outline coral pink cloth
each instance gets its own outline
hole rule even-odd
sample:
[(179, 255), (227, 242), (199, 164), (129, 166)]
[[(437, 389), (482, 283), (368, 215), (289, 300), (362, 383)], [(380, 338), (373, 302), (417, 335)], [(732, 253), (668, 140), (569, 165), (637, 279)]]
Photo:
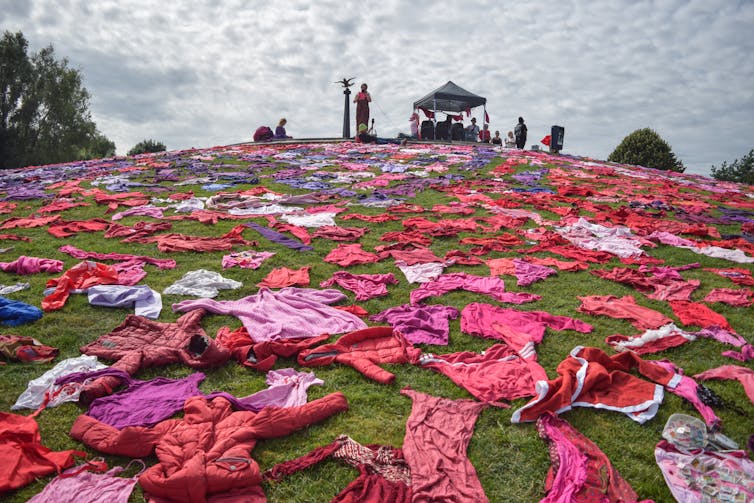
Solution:
[(751, 402), (754, 403), (754, 370), (744, 367), (736, 365), (724, 365), (719, 367), (708, 370), (693, 376), (695, 379), (702, 380), (718, 379), (727, 380), (738, 380), (743, 387), (746, 394)]
[(620, 475), (599, 447), (564, 420), (549, 412), (537, 418), (537, 429), (541, 438), (547, 442), (552, 466), (548, 472), (545, 487), (547, 495), (539, 503), (564, 503), (569, 502), (590, 503), (623, 502), (637, 502), (637, 495), (631, 487)]
[(496, 344), (481, 353), (468, 351), (438, 355), (428, 353), (422, 354), (418, 361), (418, 366), (432, 369), (446, 376), (479, 400), (496, 406), (509, 407), (504, 403), (499, 400), (511, 400), (535, 395), (535, 381), (530, 370), (529, 362), (522, 358), (515, 350), (504, 344)]
[(670, 323), (656, 330), (648, 330), (637, 336), (629, 337), (619, 334), (608, 336), (604, 341), (611, 346), (617, 351), (632, 351), (640, 355), (659, 352), (671, 348), (680, 346), (690, 341), (696, 340), (696, 335), (682, 330), (672, 323)]
[(64, 306), (70, 294), (71, 290), (78, 289), (86, 289), (92, 286), (98, 285), (117, 284), (119, 279), (118, 273), (114, 267), (99, 263), (88, 261), (84, 261), (71, 268), (58, 278), (48, 280), (46, 286), (55, 290), (44, 298), (41, 303), (42, 310), (49, 311), (60, 309)]
[(20, 275), (27, 275), (45, 272), (57, 273), (63, 271), (63, 262), (59, 260), (44, 258), (21, 256), (14, 261), (10, 262), (0, 262), (0, 270), (7, 272), (11, 272)]
[(342, 267), (347, 267), (353, 265), (379, 262), (380, 258), (376, 254), (363, 250), (361, 244), (341, 244), (334, 249), (323, 259), (325, 262), (337, 264)]
[(436, 280), (420, 284), (422, 285), (410, 292), (410, 304), (417, 304), (427, 298), (434, 296), (439, 296), (452, 291), (460, 289), (481, 294), (485, 294), (500, 302), (519, 304), (539, 300), (539, 295), (521, 292), (505, 292), (504, 282), (497, 277), (473, 275), (461, 272), (440, 275)]
[(607, 296), (592, 296), (578, 297), (582, 304), (576, 310), (580, 312), (595, 315), (604, 315), (612, 318), (625, 319), (629, 320), (633, 326), (639, 330), (656, 329), (673, 321), (659, 312), (637, 304), (634, 298), (629, 295), (619, 298), (615, 296), (609, 295)]
[(293, 286), (300, 286), (304, 287), (309, 285), (310, 281), (309, 274), (310, 266), (304, 266), (296, 270), (285, 267), (274, 268), (257, 286), (271, 288), (281, 288)]
[(708, 303), (719, 302), (738, 307), (750, 307), (754, 302), (752, 299), (754, 294), (751, 289), (739, 289), (715, 288), (708, 293), (703, 300)]
[(336, 284), (355, 293), (355, 300), (360, 301), (368, 300), (374, 298), (388, 295), (387, 284), (395, 285), (399, 283), (392, 273), (382, 274), (353, 274), (346, 271), (336, 271), (331, 278), (320, 283), (320, 287), (330, 287)]
[(411, 486), (414, 502), (431, 502), (436, 501), (484, 503), (488, 501), (474, 468), (466, 454), (477, 418), (488, 405), (470, 400), (451, 400), (432, 396), (406, 388), (400, 392), (413, 400), (412, 410), (406, 425), (406, 431), (403, 444), (403, 453), (411, 471)]

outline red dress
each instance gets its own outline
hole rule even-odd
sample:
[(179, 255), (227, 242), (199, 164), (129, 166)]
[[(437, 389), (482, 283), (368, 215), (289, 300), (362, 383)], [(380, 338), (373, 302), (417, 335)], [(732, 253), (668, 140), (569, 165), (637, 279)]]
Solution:
[(358, 135), (358, 127), (360, 124), (364, 124), (368, 126), (369, 118), (369, 97), (368, 93), (364, 92), (359, 92), (356, 97), (356, 131)]

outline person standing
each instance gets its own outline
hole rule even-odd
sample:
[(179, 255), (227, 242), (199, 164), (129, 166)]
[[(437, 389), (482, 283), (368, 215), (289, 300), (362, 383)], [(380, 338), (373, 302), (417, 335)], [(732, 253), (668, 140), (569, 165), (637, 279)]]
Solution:
[(368, 87), (366, 83), (361, 83), (361, 91), (357, 93), (353, 101), (356, 105), (356, 130), (359, 131), (359, 127), (361, 124), (368, 125), (370, 112), (369, 108), (369, 104), (371, 101), (371, 97), (367, 89)]
[(483, 124), (483, 128), (482, 129), (479, 133), (479, 138), (482, 143), (490, 143), (490, 133), (488, 124)]
[(495, 131), (495, 135), (492, 137), (491, 142), (493, 144), (502, 146), (503, 143), (502, 138), (499, 131)]
[(526, 142), (528, 129), (524, 122), (524, 118), (520, 117), (518, 119), (518, 123), (515, 127), (514, 130), (516, 142), (516, 147), (519, 149), (524, 149)]

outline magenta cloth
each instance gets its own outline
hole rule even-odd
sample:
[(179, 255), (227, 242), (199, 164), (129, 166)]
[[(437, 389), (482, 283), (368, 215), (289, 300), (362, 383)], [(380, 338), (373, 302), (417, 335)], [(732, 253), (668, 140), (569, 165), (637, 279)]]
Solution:
[(735, 359), (742, 362), (746, 362), (750, 360), (754, 359), (754, 346), (747, 344), (742, 346), (740, 351), (725, 351), (721, 354), (724, 356)]
[(202, 308), (212, 313), (232, 315), (240, 319), (253, 342), (314, 337), (324, 334), (339, 334), (366, 328), (365, 322), (353, 314), (329, 306), (348, 298), (343, 293), (335, 289), (320, 290), (305, 288), (288, 287), (275, 291), (261, 287), (258, 293), (235, 301), (219, 301), (205, 298), (183, 301), (172, 305), (173, 311), (184, 312)]
[(702, 380), (716, 379), (727, 380), (738, 380), (743, 387), (746, 394), (750, 401), (754, 404), (754, 370), (744, 367), (736, 365), (724, 365), (719, 367), (708, 370), (693, 376), (695, 379)]
[(94, 473), (90, 471), (81, 471), (81, 467), (74, 466), (55, 478), (47, 484), (41, 492), (29, 499), (26, 503), (76, 503), (80, 502), (95, 503), (128, 503), (131, 494), (141, 472), (130, 478), (116, 476), (126, 469), (118, 465), (104, 473)]
[(57, 273), (62, 272), (64, 263), (59, 260), (35, 257), (20, 256), (14, 262), (0, 262), (0, 270), (7, 272), (11, 272), (20, 275), (28, 275), (43, 272)]
[(266, 406), (287, 407), (302, 405), (307, 402), (307, 390), (309, 386), (324, 383), (312, 373), (299, 372), (292, 369), (275, 370), (268, 372), (266, 381), (269, 387), (246, 397), (239, 398), (224, 392), (203, 393), (198, 387), (206, 376), (199, 371), (181, 379), (172, 379), (160, 377), (147, 381), (142, 381), (132, 378), (126, 373), (116, 369), (108, 368), (88, 373), (72, 373), (59, 380), (55, 384), (62, 384), (107, 376), (115, 376), (121, 378), (128, 388), (118, 393), (96, 399), (91, 404), (87, 415), (120, 430), (129, 426), (152, 426), (182, 410), (186, 399), (196, 396), (205, 396), (208, 400), (217, 397), (224, 397), (237, 409), (257, 412)]
[(484, 503), (488, 501), (474, 468), (466, 454), (476, 421), (481, 412), (488, 405), (471, 400), (451, 400), (432, 396), (406, 388), (400, 393), (413, 399), (412, 410), (407, 422), (403, 446), (403, 454), (411, 470), (411, 486), (413, 494), (412, 502), (432, 502), (436, 501)]
[(749, 289), (714, 288), (705, 297), (703, 301), (708, 303), (715, 302), (719, 302), (738, 307), (750, 307), (754, 302), (752, 299), (753, 292)]
[(482, 337), (502, 340), (521, 352), (526, 342), (537, 344), (541, 343), (547, 327), (556, 330), (572, 330), (583, 333), (591, 333), (593, 326), (578, 319), (563, 316), (555, 315), (542, 311), (521, 311), (511, 308), (506, 308), (480, 303), (470, 303), (461, 311), (461, 330), (465, 333)]
[(480, 276), (463, 273), (450, 273), (441, 275), (435, 280), (421, 284), (421, 286), (411, 291), (410, 296), (410, 304), (416, 304), (429, 297), (442, 295), (449, 292), (460, 289), (476, 293), (488, 295), (500, 302), (518, 304), (540, 300), (540, 296), (535, 294), (514, 292), (509, 293), (505, 292), (504, 283), (500, 278), (487, 276)]
[(124, 262), (137, 261), (156, 266), (160, 269), (172, 269), (176, 267), (176, 261), (173, 259), (158, 259), (146, 256), (142, 256), (129, 254), (113, 253), (106, 253), (88, 252), (76, 248), (70, 245), (64, 245), (59, 248), (60, 251), (78, 259), (85, 260), (89, 259), (104, 260), (111, 260)]
[(346, 271), (336, 271), (331, 278), (320, 283), (320, 287), (330, 287), (336, 284), (355, 293), (355, 300), (360, 301), (364, 301), (374, 298), (388, 295), (387, 284), (397, 285), (398, 282), (392, 273), (382, 274), (353, 274)]
[(546, 496), (539, 503), (568, 503), (572, 502), (595, 503), (620, 502), (637, 502), (637, 495), (628, 483), (620, 475), (599, 447), (564, 420), (551, 413), (546, 413), (537, 419), (537, 429), (541, 438), (547, 442), (552, 465), (546, 479)]
[(529, 362), (523, 358), (513, 349), (504, 344), (496, 344), (481, 353), (467, 351), (449, 354), (437, 355), (426, 353), (419, 358), (418, 366), (432, 369), (446, 376), (479, 400), (492, 405), (508, 407), (508, 405), (498, 401), (535, 396), (535, 381), (530, 370)]
[(415, 305), (405, 304), (400, 306), (394, 307), (373, 315), (369, 319), (373, 321), (388, 323), (396, 330), (402, 333), (410, 343), (415, 344), (447, 345), (449, 341), (449, 320), (459, 317), (459, 312), (455, 307), (438, 305)]
[(535, 264), (518, 258), (512, 260), (515, 268), (515, 275), (517, 278), (517, 286), (527, 286), (537, 281), (543, 280), (552, 275), (557, 274), (556, 270), (546, 266)]

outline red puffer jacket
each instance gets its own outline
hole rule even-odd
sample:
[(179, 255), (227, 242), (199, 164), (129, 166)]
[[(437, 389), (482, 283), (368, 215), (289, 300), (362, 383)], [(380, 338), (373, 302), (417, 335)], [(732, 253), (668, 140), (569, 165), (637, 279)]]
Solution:
[[(133, 375), (140, 369), (181, 362), (192, 368), (207, 368), (223, 364), (230, 359), (232, 353), (207, 335), (199, 323), (206, 313), (205, 309), (196, 309), (182, 316), (174, 323), (160, 323), (137, 315), (128, 315), (121, 325), (89, 344), (80, 348), (81, 353), (116, 362), (111, 366)], [(113, 389), (119, 385), (121, 381), (118, 377), (108, 376), (97, 379), (86, 386), (80, 396), (80, 402), (89, 403), (95, 398), (111, 394)]]
[(303, 351), (298, 355), (298, 363), (303, 366), (314, 367), (328, 365), (334, 362), (349, 365), (367, 377), (383, 384), (391, 383), (396, 378), (393, 374), (379, 367), (377, 363), (416, 363), (421, 353), (420, 349), (414, 347), (406, 341), (403, 335), (389, 326), (377, 326), (354, 331), (342, 336), (334, 343), (327, 344)]
[(139, 483), (149, 496), (161, 501), (204, 503), (212, 496), (232, 491), (245, 491), (259, 485), (262, 479), (257, 462), (250, 455), (258, 439), (282, 437), (348, 409), (346, 398), (342, 393), (337, 392), (301, 406), (286, 408), (266, 407), (257, 413), (248, 411), (234, 411), (229, 401), (221, 397), (208, 400), (203, 397), (191, 397), (184, 403), (184, 419), (168, 419), (152, 427), (128, 427), (118, 430), (86, 415), (79, 416), (74, 423), (70, 435), (100, 452), (137, 458), (156, 454), (158, 461), (139, 477)]

